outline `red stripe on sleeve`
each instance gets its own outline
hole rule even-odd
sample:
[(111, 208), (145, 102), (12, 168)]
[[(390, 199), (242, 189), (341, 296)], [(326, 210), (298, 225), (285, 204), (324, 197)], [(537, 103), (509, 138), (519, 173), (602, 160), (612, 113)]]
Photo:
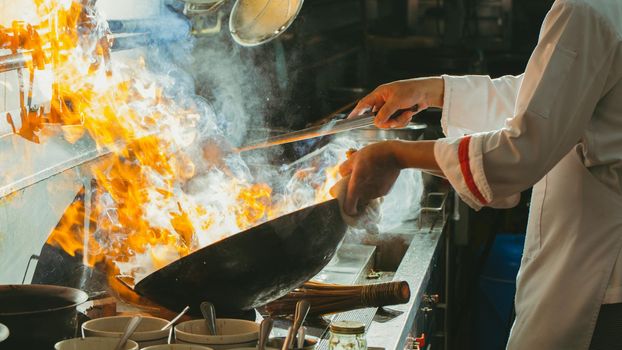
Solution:
[(471, 136), (466, 136), (460, 141), (458, 151), (460, 165), (462, 174), (468, 187), (470, 191), (483, 205), (487, 204), (487, 201), (479, 190), (475, 182), (470, 168), (469, 151), (469, 147)]

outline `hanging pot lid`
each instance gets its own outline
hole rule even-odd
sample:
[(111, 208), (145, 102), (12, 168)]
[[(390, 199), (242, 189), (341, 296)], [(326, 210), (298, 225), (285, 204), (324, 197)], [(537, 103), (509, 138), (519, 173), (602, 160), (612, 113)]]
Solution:
[(275, 38), (285, 31), (294, 21), (303, 5), (303, 0), (237, 0), (232, 9), (229, 22), (229, 29), (234, 40), (239, 44), (243, 46), (256, 46), (267, 42)]

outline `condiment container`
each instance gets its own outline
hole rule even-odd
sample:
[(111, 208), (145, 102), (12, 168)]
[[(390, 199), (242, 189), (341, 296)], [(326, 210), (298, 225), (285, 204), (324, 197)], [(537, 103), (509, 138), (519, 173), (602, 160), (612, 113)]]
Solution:
[[(87, 338), (74, 338), (61, 341), (55, 344), (54, 349), (57, 350), (107, 350), (114, 349), (119, 341), (119, 338), (95, 337), (89, 337)], [(138, 344), (132, 340), (128, 340), (122, 350), (138, 350), (139, 348)]]
[[(152, 345), (162, 344), (166, 344), (170, 333), (172, 329), (164, 330), (160, 329), (168, 323), (167, 319), (143, 316), (143, 317), (137, 329), (129, 338), (138, 343), (141, 348)], [(82, 326), (82, 334), (86, 337), (101, 337), (120, 338), (125, 330), (126, 327), (131, 318), (130, 316), (112, 316), (95, 319), (85, 322)]]
[(216, 323), (217, 335), (212, 336), (207, 334), (205, 319), (182, 322), (175, 327), (175, 331), (176, 343), (187, 343), (204, 345), (217, 350), (256, 346), (259, 336), (259, 324), (252, 321), (233, 319), (216, 319)]
[(329, 350), (367, 350), (367, 344), (365, 334), (365, 325), (362, 323), (354, 321), (338, 321), (331, 323), (330, 328)]

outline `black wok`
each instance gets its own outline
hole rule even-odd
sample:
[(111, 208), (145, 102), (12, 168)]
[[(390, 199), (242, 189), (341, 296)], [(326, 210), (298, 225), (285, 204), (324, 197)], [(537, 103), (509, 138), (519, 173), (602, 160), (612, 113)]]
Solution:
[(277, 299), (316, 275), (332, 258), (346, 231), (346, 225), (341, 218), (337, 200), (333, 199), (277, 218), (203, 248), (153, 273), (142, 280), (135, 287), (135, 291), (151, 300), (172, 310), (180, 310), (188, 304), (197, 313), (199, 304), (203, 301), (208, 300), (215, 304), (216, 310), (225, 313), (251, 309)]
[(88, 297), (85, 292), (71, 288), (49, 285), (0, 285), (0, 322), (6, 325), (10, 331), (8, 339), (0, 343), (0, 349), (51, 349), (56, 342), (65, 338), (71, 338), (76, 336), (78, 322), (76, 306), (87, 301)]

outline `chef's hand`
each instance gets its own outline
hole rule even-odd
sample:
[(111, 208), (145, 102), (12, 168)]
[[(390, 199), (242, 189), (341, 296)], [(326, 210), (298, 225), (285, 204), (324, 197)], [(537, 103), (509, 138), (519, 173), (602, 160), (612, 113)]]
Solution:
[(396, 180), (401, 170), (394, 148), (396, 144), (394, 141), (388, 141), (373, 144), (351, 154), (345, 162), (341, 164), (339, 170), (343, 178), (350, 175), (343, 209), (347, 215), (356, 216), (360, 205), (361, 207), (373, 199), (384, 196), (389, 192)]
[(406, 111), (398, 115), (394, 118), (390, 118), (394, 113), (401, 109), (408, 109), (417, 104), (419, 111), (432, 107), (442, 108), (444, 96), (444, 82), (442, 78), (438, 77), (422, 78), (397, 81), (382, 85), (378, 87), (360, 101), (348, 117), (349, 118), (357, 116), (368, 111), (377, 111), (375, 121), (375, 125), (380, 128), (390, 128), (405, 127), (410, 121), (416, 112)]

